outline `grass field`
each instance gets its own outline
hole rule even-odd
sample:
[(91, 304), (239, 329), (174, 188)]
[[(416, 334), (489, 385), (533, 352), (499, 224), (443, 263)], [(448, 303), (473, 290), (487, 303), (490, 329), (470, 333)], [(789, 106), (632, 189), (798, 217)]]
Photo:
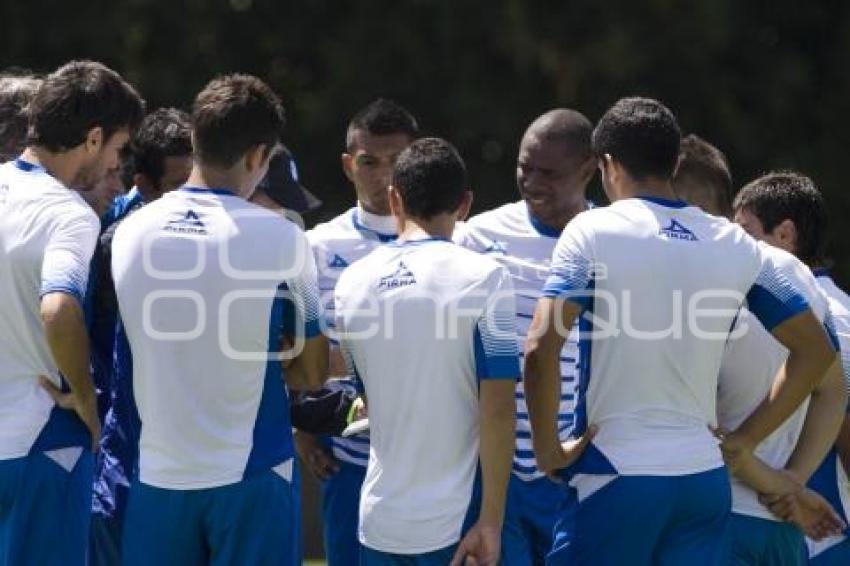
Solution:
[(326, 566), (326, 562), (323, 560), (305, 560), (304, 565), (307, 566)]

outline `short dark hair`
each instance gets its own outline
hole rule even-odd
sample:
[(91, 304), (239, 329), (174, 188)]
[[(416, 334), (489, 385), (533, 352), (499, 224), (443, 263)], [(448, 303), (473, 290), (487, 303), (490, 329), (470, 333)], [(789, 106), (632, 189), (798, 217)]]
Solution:
[(28, 125), (28, 107), (41, 82), (32, 72), (16, 69), (0, 72), (0, 162), (8, 161), (21, 153), (26, 146)]
[(731, 207), (733, 184), (732, 177), (727, 159), (719, 149), (695, 134), (690, 134), (681, 140), (678, 166), (672, 179), (673, 187), (678, 196), (686, 201), (690, 200), (687, 193), (695, 188), (710, 194), (719, 209), (724, 216), (731, 216)]
[(105, 142), (118, 130), (126, 127), (132, 133), (138, 126), (144, 115), (144, 102), (135, 89), (116, 72), (100, 63), (89, 61), (73, 61), (64, 65), (46, 77), (36, 92), (30, 105), (28, 143), (40, 146), (55, 152), (66, 151), (84, 142), (88, 133), (92, 128), (99, 127), (103, 129)]
[(822, 195), (810, 178), (795, 171), (780, 171), (769, 173), (750, 182), (741, 189), (736, 196), (733, 205), (735, 211), (745, 210), (758, 218), (765, 232), (771, 233), (781, 222), (788, 219), (794, 223), (797, 235), (795, 255), (803, 262), (811, 265), (820, 264), (825, 260), (827, 217), (826, 206)]
[(130, 146), (134, 172), (144, 175), (158, 188), (165, 170), (165, 158), (170, 157), (180, 157), (192, 155), (191, 128), (191, 119), (187, 112), (174, 108), (160, 108), (146, 115), (132, 140)]
[(600, 157), (607, 154), (620, 163), (633, 178), (639, 181), (649, 177), (671, 178), (676, 166), (680, 148), (681, 132), (673, 113), (659, 101), (646, 98), (633, 97), (620, 99), (600, 119), (593, 133), (592, 142), (595, 153)]
[(399, 191), (407, 214), (418, 219), (429, 220), (438, 214), (455, 212), (460, 205), (468, 188), (466, 165), (454, 146), (444, 139), (430, 137), (416, 140), (400, 154), (394, 166), (391, 184)]
[(232, 167), (251, 147), (265, 145), (269, 153), (279, 141), (285, 122), (284, 110), (280, 99), (266, 83), (254, 76), (242, 74), (231, 74), (213, 79), (197, 96), (193, 105), (192, 117), (196, 157), (201, 163), (226, 168)]
[(420, 134), (418, 122), (411, 113), (399, 104), (389, 99), (379, 98), (369, 104), (356, 113), (349, 123), (346, 135), (346, 147), (349, 152), (354, 148), (356, 131), (363, 131), (373, 135), (380, 136), (398, 134), (404, 134), (413, 139), (417, 138)]

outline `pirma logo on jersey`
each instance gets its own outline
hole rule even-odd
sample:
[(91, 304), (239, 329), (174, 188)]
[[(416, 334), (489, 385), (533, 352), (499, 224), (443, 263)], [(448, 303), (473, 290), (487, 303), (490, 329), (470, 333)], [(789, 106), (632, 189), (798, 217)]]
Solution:
[(349, 266), (348, 262), (338, 254), (334, 254), (332, 258), (328, 262), (328, 267), (341, 269)]
[(415, 277), (402, 260), (400, 260), (396, 270), (391, 274), (380, 278), (377, 286), (378, 290), (388, 290), (402, 287), (414, 284), (416, 283)]
[(197, 213), (190, 209), (184, 214), (180, 214), (179, 217), (168, 222), (163, 228), (164, 230), (178, 233), (199, 234), (208, 234), (204, 224), (200, 219)]
[(507, 244), (506, 242), (499, 241), (494, 239), (490, 244), (484, 251), (484, 253), (506, 254)]
[(660, 230), (658, 235), (666, 235), (668, 238), (689, 241), (697, 241), (698, 239), (691, 231), (676, 220), (671, 218), (670, 221), (670, 225)]

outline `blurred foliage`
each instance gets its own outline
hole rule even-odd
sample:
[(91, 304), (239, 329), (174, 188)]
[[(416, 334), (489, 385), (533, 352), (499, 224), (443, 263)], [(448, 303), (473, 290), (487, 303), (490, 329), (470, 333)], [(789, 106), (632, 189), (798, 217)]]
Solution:
[[(122, 2), (46, 2), (9, 0), (0, 4), (0, 68), (16, 64), (44, 72), (71, 58), (95, 58), (115, 67), (137, 85), (151, 105), (188, 106), (194, 94), (214, 75), (232, 70), (253, 73), (264, 78), (282, 95), (290, 115), (287, 142), (298, 157), (306, 184), (324, 199), (328, 215), (351, 205), (352, 193), (338, 167), (349, 115), (376, 96), (389, 96), (411, 108), (428, 132), (446, 137), (457, 144), (468, 163), (476, 192), (477, 211), (515, 198), (514, 163), (519, 136), (533, 117), (555, 106), (579, 108), (593, 120), (621, 95), (642, 94), (662, 98), (677, 114), (685, 131), (700, 134), (727, 152), (738, 185), (771, 168), (796, 168), (812, 176), (827, 196), (832, 214), (832, 254), (837, 264), (836, 276), (846, 285), (850, 282), (850, 241), (840, 228), (850, 208), (840, 164), (850, 143), (850, 4), (839, 0), (812, 1), (658, 0), (631, 1), (425, 0), (303, 0), (297, 3), (268, 0), (126, 0)], [(602, 200), (597, 181), (592, 194)]]

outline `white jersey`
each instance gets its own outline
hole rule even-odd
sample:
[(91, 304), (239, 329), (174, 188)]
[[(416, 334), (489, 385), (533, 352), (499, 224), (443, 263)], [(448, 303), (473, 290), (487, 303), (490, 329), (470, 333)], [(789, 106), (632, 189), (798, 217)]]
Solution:
[(718, 372), (731, 325), (746, 296), (749, 308), (768, 330), (808, 306), (742, 229), (722, 218), (710, 216), (684, 202), (653, 198), (631, 198), (579, 214), (569, 223), (557, 245), (544, 295), (575, 301), (586, 309), (579, 318), (582, 354), (576, 429), (580, 434), (590, 422), (599, 428), (593, 442), (569, 472), (574, 475), (627, 475), (678, 476), (720, 468), (724, 464), (716, 441), (707, 425), (715, 424)]
[[(742, 308), (724, 353), (719, 375), (717, 417), (719, 425), (726, 430), (736, 430), (768, 395), (778, 372), (787, 359), (788, 352), (748, 310)], [(823, 322), (827, 317), (827, 302), (810, 270), (794, 256), (777, 248), (762, 243), (761, 250), (766, 257), (770, 257), (776, 268), (807, 301), (815, 315)], [(794, 413), (756, 448), (755, 455), (774, 470), (783, 468), (795, 447), (804, 423), (808, 406), (808, 398)], [(779, 520), (758, 499), (758, 493), (736, 478), (732, 477), (732, 509), (734, 513), (770, 520)]]
[(839, 345), (843, 371), (848, 390), (850, 393), (850, 296), (837, 286), (829, 275), (824, 270), (815, 270), (820, 288), (827, 298), (832, 321)]
[(426, 239), (386, 245), (350, 267), (341, 277), (336, 289), (337, 320), (344, 352), (366, 390), (371, 433), (370, 458), (360, 500), (359, 539), (366, 546), (383, 552), (418, 555), (457, 543), (470, 501), (479, 452), (478, 379), (515, 379), (519, 371), (514, 323), (514, 302), (509, 273), (495, 261), (442, 239)]
[[(344, 269), (382, 244), (395, 240), (396, 236), (395, 220), (392, 216), (382, 217), (367, 213), (361, 207), (354, 207), (326, 223), (320, 224), (306, 233), (313, 251), (318, 269), (318, 279), (328, 327), (333, 328), (334, 322), (334, 301), (333, 294), (338, 280)], [(369, 437), (368, 432), (344, 438), (331, 437), (331, 451), (338, 460), (365, 467), (369, 457)], [(334, 385), (350, 388), (354, 386), (351, 379), (335, 381)], [(333, 347), (338, 346), (332, 335), (331, 342)]]
[(98, 218), (77, 192), (70, 190), (43, 169), (18, 159), (0, 165), (0, 287), (3, 291), (3, 299), (0, 303), (0, 446), (0, 460), (23, 457), (33, 450), (41, 451), (91, 445), (88, 432), (73, 412), (56, 408), (52, 399), (39, 384), (38, 377), (43, 374), (58, 386), (63, 383), (47, 342), (40, 314), (40, 297), (52, 292), (63, 292), (76, 297), (82, 303), (87, 283), (89, 266), (100, 228)]
[[(527, 332), (542, 288), (546, 280), (553, 251), (561, 232), (544, 225), (531, 216), (525, 203), (518, 201), (478, 215), (456, 228), (455, 241), (471, 250), (487, 254), (508, 269), (516, 295), (516, 317), (517, 339), (521, 360), (523, 356)], [(572, 432), (578, 380), (578, 332), (575, 328), (562, 349), (560, 364), (562, 380), (558, 420), (558, 428), (561, 439), (566, 440)], [(537, 468), (531, 440), (531, 430), (525, 398), (523, 383), (519, 378), (516, 387), (517, 416), (516, 429), (516, 445), (512, 472), (522, 480), (532, 480), (545, 476)]]
[(279, 359), (269, 353), (279, 350), (283, 334), (310, 338), (320, 332), (320, 309), (314, 260), (301, 229), (279, 215), (247, 202), (225, 190), (183, 188), (167, 194), (127, 218), (117, 229), (113, 240), (112, 270), (121, 315), (131, 349), (133, 361), (133, 391), (142, 425), (140, 440), (140, 481), (161, 488), (188, 490), (228, 485), (273, 468), (286, 478), (291, 472), (293, 451), (288, 402)]
[[(850, 480), (834, 447), (809, 482), (809, 486), (826, 498), (847, 523), (850, 518)], [(816, 271), (818, 284), (827, 297), (830, 312), (839, 344), (846, 383), (850, 391), (850, 296), (838, 287), (825, 271)], [(810, 557), (814, 557), (844, 541), (848, 537), (846, 533), (818, 541), (807, 539), (807, 543)]]

